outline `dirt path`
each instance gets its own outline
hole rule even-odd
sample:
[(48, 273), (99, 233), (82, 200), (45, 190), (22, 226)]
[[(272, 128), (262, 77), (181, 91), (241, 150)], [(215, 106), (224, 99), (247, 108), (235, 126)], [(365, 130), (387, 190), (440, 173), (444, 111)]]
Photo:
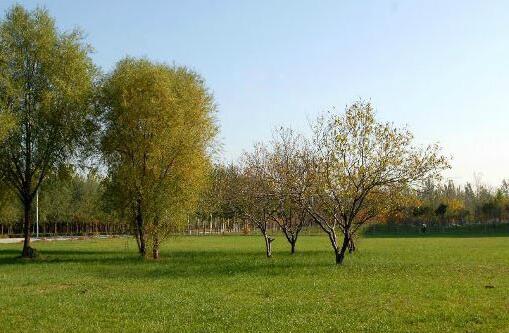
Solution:
[(23, 241), (23, 238), (0, 238), (0, 244), (6, 244), (15, 243), (19, 243)]
[[(31, 238), (32, 243), (33, 242), (38, 241), (54, 241), (73, 240), (84, 239), (84, 237), (68, 236), (64, 237), (54, 237), (34, 238), (36, 237)], [(22, 243), (24, 239), (22, 238), (0, 238), (0, 244)], [(85, 237), (88, 238), (110, 238), (106, 236), (100, 236), (98, 237)]]

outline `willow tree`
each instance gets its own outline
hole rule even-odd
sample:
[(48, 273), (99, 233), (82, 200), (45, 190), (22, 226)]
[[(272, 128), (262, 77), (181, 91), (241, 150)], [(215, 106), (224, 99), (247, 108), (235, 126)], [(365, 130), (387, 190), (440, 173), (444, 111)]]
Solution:
[[(347, 107), (344, 114), (331, 113), (318, 119), (313, 126), (313, 155), (305, 159), (310, 172), (313, 176), (312, 186), (308, 193), (308, 211), (314, 220), (328, 236), (336, 256), (336, 264), (342, 264), (345, 252), (352, 243), (355, 235), (363, 225), (375, 219), (392, 208), (403, 191), (420, 185), (427, 180), (438, 178), (442, 170), (449, 167), (447, 160), (440, 152), (440, 148), (436, 144), (421, 148), (413, 143), (413, 134), (404, 128), (398, 128), (392, 124), (377, 121), (371, 104), (359, 101)], [(338, 231), (343, 235), (343, 241), (338, 240)]]
[(144, 257), (151, 246), (153, 258), (159, 258), (159, 244), (168, 234), (183, 224), (187, 216), (194, 208), (203, 185), (210, 165), (209, 152), (217, 130), (214, 119), (215, 109), (213, 99), (199, 75), (183, 67), (174, 67), (141, 59), (126, 58), (118, 63), (115, 69), (105, 80), (102, 91), (102, 105), (104, 109), (104, 135), (102, 141), (102, 149), (109, 172), (110, 188), (109, 193), (114, 196), (114, 204), (132, 223), (140, 254)]
[(58, 31), (53, 20), (45, 10), (39, 9), (28, 11), (20, 6), (13, 6), (0, 24), (0, 114), (4, 118), (8, 117), (13, 125), (0, 147), (0, 172), (5, 181), (15, 190), (23, 206), (24, 218), (24, 241), (22, 257), (30, 257), (35, 253), (30, 246), (31, 222), (31, 207), (36, 192), (50, 170), (76, 156), (93, 129), (93, 119), (89, 102), (93, 92), (93, 79), (96, 71), (89, 56), (90, 47), (83, 42), (82, 35), (79, 31), (63, 32)]

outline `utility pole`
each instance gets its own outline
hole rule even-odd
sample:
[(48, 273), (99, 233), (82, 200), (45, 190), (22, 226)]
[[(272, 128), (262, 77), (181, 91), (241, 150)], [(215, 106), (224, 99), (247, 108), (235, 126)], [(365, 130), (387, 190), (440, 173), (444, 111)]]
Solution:
[(38, 194), (38, 189), (36, 192), (36, 238), (39, 238), (39, 208), (38, 203), (39, 205)]

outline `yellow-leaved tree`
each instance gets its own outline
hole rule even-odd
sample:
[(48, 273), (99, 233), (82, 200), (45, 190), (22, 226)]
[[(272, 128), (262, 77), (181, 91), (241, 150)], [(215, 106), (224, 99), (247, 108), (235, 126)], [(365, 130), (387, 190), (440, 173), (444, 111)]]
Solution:
[[(449, 167), (448, 160), (441, 152), (441, 148), (437, 144), (422, 147), (415, 144), (412, 133), (404, 128), (399, 128), (390, 123), (381, 122), (376, 119), (374, 110), (371, 104), (363, 101), (357, 101), (346, 108), (344, 114), (330, 113), (318, 118), (313, 127), (313, 153), (307, 162), (312, 176), (312, 185), (308, 193), (308, 211), (312, 218), (328, 236), (334, 251), (337, 264), (342, 264), (346, 249), (356, 247), (352, 242), (362, 226), (393, 211), (395, 207), (409, 189), (418, 188), (428, 181), (439, 178), (442, 171)], [(338, 232), (343, 235), (343, 241), (338, 240)]]
[(101, 103), (103, 111), (104, 132), (102, 139), (102, 151), (108, 170), (109, 194), (115, 207), (132, 222), (132, 229), (137, 241), (140, 254), (145, 257), (150, 247), (155, 260), (159, 257), (160, 243), (173, 231), (182, 226), (187, 216), (195, 207), (199, 195), (204, 185), (210, 165), (210, 155), (217, 129), (215, 121), (215, 107), (212, 96), (208, 91), (201, 76), (186, 68), (157, 63), (144, 59), (126, 58), (118, 63), (113, 72), (105, 79), (102, 90)]

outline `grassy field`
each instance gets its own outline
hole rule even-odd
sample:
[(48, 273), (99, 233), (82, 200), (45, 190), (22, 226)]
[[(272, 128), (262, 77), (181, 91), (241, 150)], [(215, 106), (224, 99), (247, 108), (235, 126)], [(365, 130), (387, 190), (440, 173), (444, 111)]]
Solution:
[(50, 242), (35, 244), (44, 257), (35, 262), (24, 262), (16, 258), (21, 245), (0, 245), (0, 331), (49, 332), (79, 331), (84, 332), (112, 331), (133, 332), (209, 332), (213, 331), (250, 332), (280, 331), (287, 332), (509, 332), (509, 237), (463, 238), (368, 238), (360, 241), (358, 253), (347, 256), (343, 267), (337, 267), (325, 237), (309, 236), (300, 238), (296, 256), (289, 256), (287, 244), (280, 236), (274, 244), (274, 258), (264, 259), (262, 238), (249, 236), (178, 237), (168, 240), (162, 252), (163, 259), (158, 262), (138, 260), (134, 242), (123, 239)]

